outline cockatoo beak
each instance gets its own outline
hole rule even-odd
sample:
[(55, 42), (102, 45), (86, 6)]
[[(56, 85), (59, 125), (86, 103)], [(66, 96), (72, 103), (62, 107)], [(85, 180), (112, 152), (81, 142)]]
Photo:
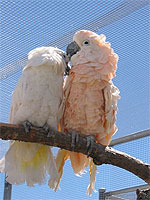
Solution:
[(68, 64), (67, 63), (67, 67), (65, 69), (65, 76), (68, 75), (69, 75), (70, 68)]
[(70, 60), (68, 56), (66, 54), (66, 60), (65, 58), (66, 66), (65, 71), (65, 75), (69, 75), (70, 68), (69, 65), (69, 60)]
[(68, 75), (69, 75), (69, 73), (70, 69), (69, 64), (68, 65), (70, 59), (69, 59), (68, 55), (64, 54), (61, 54), (61, 55), (64, 60), (66, 64), (65, 71), (65, 76)]
[(69, 58), (70, 60), (72, 56), (77, 53), (80, 49), (80, 48), (76, 42), (74, 41), (70, 43), (67, 47), (66, 51), (67, 55)]

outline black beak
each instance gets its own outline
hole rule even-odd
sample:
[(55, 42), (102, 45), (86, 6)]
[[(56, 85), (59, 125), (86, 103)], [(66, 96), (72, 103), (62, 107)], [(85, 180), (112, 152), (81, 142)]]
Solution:
[(74, 41), (75, 42), (71, 42), (67, 47), (66, 51), (67, 55), (69, 58), (70, 60), (72, 56), (77, 53), (80, 49), (80, 48), (76, 42)]
[(69, 75), (70, 68), (67, 62), (67, 67), (65, 69), (65, 76), (68, 75)]
[(69, 75), (70, 68), (68, 62), (69, 64), (69, 57), (64, 53), (62, 54), (61, 55), (64, 60), (66, 64), (65, 72), (65, 76), (68, 75)]

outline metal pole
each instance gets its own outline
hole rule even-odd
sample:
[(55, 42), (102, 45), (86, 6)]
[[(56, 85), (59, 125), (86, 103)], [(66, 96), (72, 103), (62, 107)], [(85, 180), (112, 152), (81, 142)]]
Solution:
[(102, 188), (100, 188), (99, 191), (99, 200), (105, 200), (105, 193), (106, 189)]
[(6, 179), (6, 175), (5, 173), (5, 178), (4, 189), (4, 193), (3, 200), (11, 200), (11, 199), (12, 185), (7, 182)]
[(107, 192), (105, 193), (105, 197), (110, 197), (114, 195), (117, 195), (125, 193), (134, 192), (138, 189), (140, 190), (145, 189), (149, 189), (150, 188), (150, 184), (144, 184), (146, 185), (141, 185), (133, 187), (123, 189)]
[(112, 146), (124, 143), (135, 140), (145, 137), (150, 136), (150, 129), (149, 129), (135, 133), (130, 134), (126, 136), (116, 139), (112, 140), (111, 144), (108, 146)]

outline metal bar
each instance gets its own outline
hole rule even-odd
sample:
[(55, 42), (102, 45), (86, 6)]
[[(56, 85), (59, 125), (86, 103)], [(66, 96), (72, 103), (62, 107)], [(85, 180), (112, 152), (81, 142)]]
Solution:
[(3, 200), (11, 200), (12, 187), (13, 186), (6, 181), (6, 176), (5, 174), (5, 178), (4, 189), (4, 193)]
[(150, 136), (150, 129), (148, 129), (143, 131), (142, 131), (128, 135), (117, 139), (112, 140), (111, 144), (108, 146), (112, 146), (124, 143), (135, 140), (148, 136)]
[[(117, 197), (117, 196), (111, 196), (111, 200), (127, 200), (123, 198)], [(107, 198), (107, 197), (106, 198)], [(106, 199), (107, 200), (107, 199)]]
[(106, 189), (104, 188), (100, 188), (99, 191), (99, 200), (105, 200), (105, 193)]
[(134, 186), (136, 187), (127, 188), (119, 190), (107, 192), (105, 192), (105, 197), (108, 197), (114, 195), (118, 195), (119, 194), (133, 192), (137, 190), (137, 189), (141, 190), (150, 188), (150, 184), (144, 184), (146, 185)]

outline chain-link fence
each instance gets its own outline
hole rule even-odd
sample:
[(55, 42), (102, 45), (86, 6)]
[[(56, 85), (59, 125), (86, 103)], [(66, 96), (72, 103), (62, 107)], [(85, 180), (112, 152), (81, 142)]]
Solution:
[[(0, 122), (8, 122), (8, 118), (11, 99), (11, 95), (19, 78), (22, 69), (25, 65), (28, 51), (40, 46), (56, 46), (65, 50), (66, 45), (70, 42), (75, 31), (81, 29), (86, 29), (97, 32), (99, 34), (104, 33), (115, 51), (119, 56), (117, 75), (114, 81), (121, 92), (121, 99), (118, 106), (119, 110), (117, 116), (117, 125), (119, 129), (114, 138), (120, 138), (134, 132), (141, 132), (141, 130), (146, 130), (150, 128), (150, 115), (149, 104), (150, 100), (149, 89), (149, 65), (150, 61), (149, 50), (149, 10), (150, 0), (119, 0), (115, 1), (109, 0), (103, 0), (99, 1), (95, 0), (61, 0), (42, 1), (34, 0), (1, 0), (1, 20), (0, 31), (1, 35), (0, 64), (0, 79), (1, 83), (0, 94)], [(48, 188), (47, 184), (30, 188), (25, 185), (17, 186), (14, 185), (12, 191), (12, 200), (18, 200), (23, 199), (27, 200), (36, 199), (42, 200), (53, 199), (51, 200), (59, 199), (63, 200), (70, 199), (98, 199), (98, 192), (89, 197), (86, 196), (86, 189), (89, 182), (89, 178), (88, 173), (79, 178), (73, 175), (69, 160), (64, 167), (64, 174), (60, 183), (61, 191), (55, 193)], [(98, 169), (96, 184), (96, 189), (102, 188), (106, 188), (106, 192), (120, 190), (137, 186), (144, 185), (143, 181), (125, 170), (109, 165), (101, 165)], [(115, 148), (138, 158), (150, 164), (150, 137), (147, 136), (136, 140), (121, 144), (116, 144)], [(9, 142), (0, 140), (0, 159), (5, 154), (9, 146)], [(0, 174), (0, 200), (3, 199), (4, 181), (4, 174)], [(115, 197), (127, 199), (127, 192), (125, 197)], [(136, 197), (132, 196), (133, 200)]]
[[(146, 189), (150, 189), (150, 184), (143, 184), (145, 185), (140, 185), (133, 187), (125, 188), (119, 189), (121, 190), (107, 191), (107, 187), (106, 189), (104, 188), (99, 189), (99, 200), (134, 200), (137, 198), (136, 191), (137, 189), (141, 190)], [(128, 144), (128, 142), (132, 142), (131, 143), (134, 141), (135, 142), (141, 143), (141, 139), (147, 140), (147, 144), (145, 154), (146, 155), (145, 159), (148, 163), (150, 160), (149, 158), (148, 158), (150, 150), (150, 130), (146, 130), (137, 133), (131, 134), (127, 136), (120, 138), (116, 139), (112, 141), (110, 146), (121, 145), (123, 144), (127, 146)]]

